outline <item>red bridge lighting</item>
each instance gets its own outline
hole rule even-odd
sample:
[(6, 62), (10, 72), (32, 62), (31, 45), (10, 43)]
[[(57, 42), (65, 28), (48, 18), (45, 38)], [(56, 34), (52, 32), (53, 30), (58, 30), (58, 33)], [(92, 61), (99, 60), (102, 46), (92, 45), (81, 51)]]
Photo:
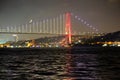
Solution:
[(69, 12), (67, 12), (66, 15), (66, 26), (65, 29), (66, 27), (65, 31), (66, 29), (68, 43), (71, 44), (71, 16)]

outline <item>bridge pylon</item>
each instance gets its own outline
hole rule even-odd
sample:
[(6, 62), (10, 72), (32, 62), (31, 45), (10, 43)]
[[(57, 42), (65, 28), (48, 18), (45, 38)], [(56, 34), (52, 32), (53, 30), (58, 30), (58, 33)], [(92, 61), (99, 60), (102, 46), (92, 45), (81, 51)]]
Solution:
[(65, 28), (66, 36), (66, 40), (67, 44), (71, 44), (72, 43), (71, 36), (72, 35), (71, 32), (71, 14), (68, 12), (67, 11), (65, 18), (66, 18), (65, 21), (66, 19), (65, 24)]

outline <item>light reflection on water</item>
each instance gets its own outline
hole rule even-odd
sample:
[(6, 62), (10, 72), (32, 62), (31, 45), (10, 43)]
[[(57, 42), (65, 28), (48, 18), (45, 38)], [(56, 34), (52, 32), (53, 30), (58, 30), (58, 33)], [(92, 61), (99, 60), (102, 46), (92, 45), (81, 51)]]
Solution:
[[(102, 53), (93, 53), (88, 51), (88, 52), (73, 51), (69, 50), (68, 51), (64, 50), (42, 50), (44, 51), (38, 50), (40, 51), (27, 51), (27, 52), (27, 54), (25, 54), (26, 52), (21, 52), (18, 54), (22, 53), (21, 55), (14, 54), (2, 55), (0, 57), (0, 80), (115, 80), (119, 78), (119, 76), (117, 75), (120, 71), (117, 69), (120, 69), (120, 54), (118, 54), (116, 53), (120, 53), (118, 52), (115, 53), (117, 54), (112, 53), (107, 52), (106, 54)], [(33, 54), (29, 54), (30, 53), (35, 53)]]

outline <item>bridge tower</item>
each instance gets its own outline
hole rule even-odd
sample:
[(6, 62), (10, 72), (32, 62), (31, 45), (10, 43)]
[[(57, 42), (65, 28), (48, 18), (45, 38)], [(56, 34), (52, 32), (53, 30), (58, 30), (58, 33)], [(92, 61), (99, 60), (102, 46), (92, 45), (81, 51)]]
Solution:
[(66, 40), (68, 44), (71, 44), (71, 34), (72, 36), (71, 31), (71, 15), (68, 11), (65, 15), (66, 20), (65, 18), (66, 22), (65, 20), (65, 28), (66, 36)]

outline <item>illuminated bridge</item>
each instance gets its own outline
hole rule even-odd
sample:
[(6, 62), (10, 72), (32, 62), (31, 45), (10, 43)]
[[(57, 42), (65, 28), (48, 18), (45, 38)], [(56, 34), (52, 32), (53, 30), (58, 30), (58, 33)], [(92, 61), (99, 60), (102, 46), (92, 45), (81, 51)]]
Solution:
[(1, 27), (0, 32), (2, 34), (39, 34), (54, 35), (66, 35), (66, 39), (69, 44), (71, 43), (71, 35), (77, 35), (81, 33), (79, 31), (75, 31), (75, 29), (73, 28), (76, 28), (71, 26), (74, 24), (71, 24), (75, 21), (76, 21), (81, 24), (95, 32), (99, 31), (98, 30), (86, 21), (78, 16), (72, 13), (66, 12), (68, 13), (62, 14), (61, 14), (53, 18), (51, 18), (43, 20), (36, 21), (30, 20), (29, 23), (25, 23), (20, 25), (11, 26), (5, 27), (3, 30)]

